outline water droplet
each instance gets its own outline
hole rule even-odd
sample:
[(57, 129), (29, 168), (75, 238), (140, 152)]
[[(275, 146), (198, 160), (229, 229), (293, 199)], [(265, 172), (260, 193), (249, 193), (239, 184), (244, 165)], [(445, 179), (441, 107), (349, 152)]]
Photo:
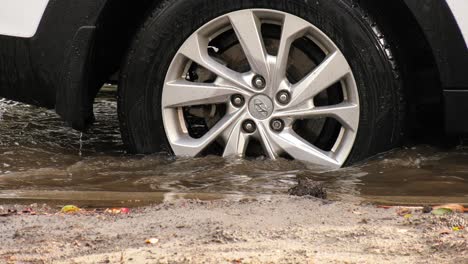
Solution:
[(82, 141), (83, 134), (81, 131), (79, 141), (79, 157), (82, 157), (83, 139)]

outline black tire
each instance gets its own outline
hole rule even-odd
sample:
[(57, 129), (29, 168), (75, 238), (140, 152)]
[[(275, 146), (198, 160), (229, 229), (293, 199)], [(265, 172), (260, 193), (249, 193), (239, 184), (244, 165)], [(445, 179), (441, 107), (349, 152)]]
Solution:
[(404, 104), (402, 94), (402, 85), (394, 59), (385, 39), (377, 26), (360, 7), (347, 0), (316, 0), (312, 1), (294, 0), (232, 0), (228, 1), (214, 0), (166, 0), (158, 6), (139, 31), (130, 49), (121, 73), (119, 88), (119, 115), (123, 140), (130, 152), (144, 154), (162, 152), (172, 153), (163, 126), (160, 101), (164, 79), (168, 68), (178, 49), (191, 34), (207, 22), (219, 16), (236, 10), (250, 8), (264, 8), (278, 10), (296, 15), (310, 22), (328, 35), (340, 49), (349, 62), (358, 86), (361, 111), (359, 131), (352, 151), (347, 161), (348, 165), (397, 146), (400, 138), (404, 114)]

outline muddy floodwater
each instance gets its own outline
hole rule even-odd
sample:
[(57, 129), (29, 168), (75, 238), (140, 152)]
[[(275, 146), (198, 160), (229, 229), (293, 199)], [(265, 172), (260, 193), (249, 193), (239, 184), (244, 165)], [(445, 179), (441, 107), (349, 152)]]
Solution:
[(91, 129), (83, 134), (66, 127), (53, 111), (0, 99), (0, 203), (71, 203), (83, 206), (139, 205), (179, 198), (216, 199), (220, 198), (239, 199), (267, 199), (273, 195), (282, 194), (297, 183), (297, 177), (308, 177), (324, 182), (331, 199), (396, 204), (430, 204), (452, 202), (468, 204), (468, 147), (459, 145), (448, 148), (440, 148), (428, 145), (417, 145), (383, 154), (359, 165), (335, 171), (320, 171), (312, 165), (288, 160), (271, 161), (266, 159), (250, 160), (227, 160), (217, 157), (209, 157), (189, 159), (176, 159), (165, 156), (132, 156), (125, 153), (120, 137), (113, 88), (105, 88), (97, 100), (95, 108), (97, 122)]

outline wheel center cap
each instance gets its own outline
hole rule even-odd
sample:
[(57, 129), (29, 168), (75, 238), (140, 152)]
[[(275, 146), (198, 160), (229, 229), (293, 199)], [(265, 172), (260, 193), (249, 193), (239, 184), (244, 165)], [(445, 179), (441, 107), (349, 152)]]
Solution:
[(274, 105), (272, 100), (267, 96), (262, 94), (252, 97), (249, 103), (249, 111), (252, 116), (257, 119), (262, 120), (269, 118), (272, 114), (274, 109)]

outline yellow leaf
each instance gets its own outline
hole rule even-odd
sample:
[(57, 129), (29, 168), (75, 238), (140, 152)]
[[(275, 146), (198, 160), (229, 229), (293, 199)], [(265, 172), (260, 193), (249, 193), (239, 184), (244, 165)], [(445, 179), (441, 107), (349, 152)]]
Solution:
[(63, 213), (74, 213), (80, 211), (80, 208), (76, 206), (72, 205), (67, 205), (65, 206), (61, 209), (62, 214)]
[(444, 215), (449, 214), (454, 212), (451, 209), (447, 208), (436, 208), (438, 209), (434, 209), (431, 213), (435, 215)]
[(448, 209), (454, 212), (459, 213), (464, 213), (465, 209), (463, 205), (457, 204), (446, 204), (444, 205), (436, 206), (432, 209), (434, 210), (441, 209)]

